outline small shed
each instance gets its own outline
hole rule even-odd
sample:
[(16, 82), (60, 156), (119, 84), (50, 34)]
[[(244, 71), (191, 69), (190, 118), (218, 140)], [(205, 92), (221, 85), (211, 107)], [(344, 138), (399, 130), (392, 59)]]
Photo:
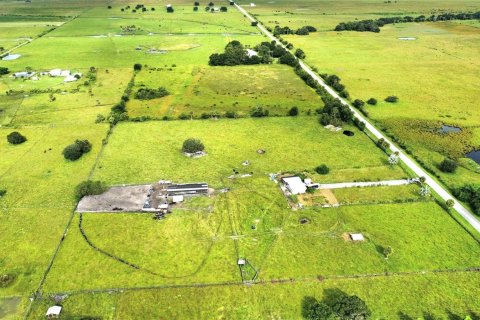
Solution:
[(47, 318), (58, 318), (62, 309), (62, 307), (60, 306), (53, 306), (49, 308), (48, 309), (46, 315)]
[(184, 201), (184, 196), (182, 195), (176, 195), (172, 196), (172, 202), (175, 203), (179, 203)]
[(237, 262), (237, 265), (242, 266), (244, 266), (246, 264), (246, 260), (241, 258), (239, 258)]
[(251, 58), (254, 56), (258, 56), (258, 54), (255, 50), (249, 49), (247, 49), (247, 55), (250, 59)]
[(363, 235), (360, 233), (350, 233), (350, 237), (352, 241), (363, 241), (365, 240)]
[(307, 188), (305, 184), (299, 177), (295, 176), (291, 177), (287, 177), (282, 179), (282, 180), (287, 188), (293, 195), (302, 194), (306, 193)]

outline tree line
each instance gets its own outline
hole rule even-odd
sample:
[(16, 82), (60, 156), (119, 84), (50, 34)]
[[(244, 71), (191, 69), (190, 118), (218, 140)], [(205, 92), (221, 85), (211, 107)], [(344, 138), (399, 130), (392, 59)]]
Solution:
[(311, 26), (304, 26), (298, 29), (291, 29), (290, 27), (286, 26), (285, 27), (275, 26), (274, 30), (273, 28), (273, 33), (276, 38), (279, 35), (289, 34), (302, 35), (308, 35), (312, 32), (316, 32), (317, 30), (315, 27)]
[(380, 28), (387, 24), (401, 23), (416, 22), (432, 22), (439, 21), (462, 20), (467, 20), (480, 19), (480, 11), (473, 13), (466, 13), (464, 12), (455, 14), (453, 13), (447, 13), (436, 15), (432, 15), (429, 17), (422, 15), (416, 17), (406, 16), (402, 17), (400, 16), (380, 18), (375, 20), (369, 19), (370, 20), (365, 20), (346, 22), (341, 22), (335, 27), (334, 31), (348, 31), (371, 32), (380, 32)]

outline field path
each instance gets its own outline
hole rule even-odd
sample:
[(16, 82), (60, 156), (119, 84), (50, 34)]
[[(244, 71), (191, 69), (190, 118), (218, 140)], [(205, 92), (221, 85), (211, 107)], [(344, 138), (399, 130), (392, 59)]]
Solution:
[[(316, 74), (312, 71), (310, 67), (301, 60), (299, 60), (301, 68), (320, 84), (331, 96), (339, 100), (343, 104), (349, 107), (354, 114), (358, 119), (366, 124), (366, 128), (376, 139), (383, 139), (390, 145), (389, 149), (393, 152), (398, 152), (400, 158), (417, 176), (426, 178), (426, 184), (445, 201), (450, 199), (454, 200), (454, 208), (476, 231), (480, 233), (480, 221), (464, 206), (448, 192), (446, 188), (441, 185), (435, 180), (419, 165), (409, 157), (399, 148), (395, 145), (379, 130), (373, 125), (361, 114), (355, 109), (345, 100), (341, 97), (331, 88)], [(258, 23), (257, 27), (270, 39), (287, 50), (286, 46), (284, 45), (276, 38), (259, 22)], [(235, 7), (247, 18), (252, 22), (258, 22), (247, 11), (235, 3)]]

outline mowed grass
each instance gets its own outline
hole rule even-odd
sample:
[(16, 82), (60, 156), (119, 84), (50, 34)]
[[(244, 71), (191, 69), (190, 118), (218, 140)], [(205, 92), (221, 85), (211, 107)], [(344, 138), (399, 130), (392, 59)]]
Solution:
[[(110, 184), (153, 182), (161, 178), (183, 182), (205, 181), (220, 187), (227, 177), (236, 169), (246, 173), (253, 172), (254, 176), (278, 172), (311, 170), (320, 164), (325, 163), (331, 168), (332, 175), (343, 169), (359, 169), (361, 176), (364, 167), (373, 167), (372, 172), (381, 171), (383, 178), (392, 178), (406, 176), (398, 167), (383, 171), (382, 167), (387, 167), (386, 156), (364, 135), (355, 129), (348, 127), (357, 134), (353, 137), (347, 137), (340, 132), (333, 133), (322, 127), (314, 117), (284, 117), (278, 118), (223, 120), (207, 120), (165, 121), (141, 123), (129, 123), (121, 124), (115, 128), (114, 132), (94, 174), (94, 178), (103, 180)], [(184, 156), (181, 151), (183, 140), (192, 137), (202, 140), (206, 148), (207, 156), (195, 160)], [(247, 167), (241, 166), (244, 160), (249, 160), (252, 164)], [(261, 155), (256, 152), (261, 148), (267, 152)], [(351, 170), (351, 178), (355, 180), (355, 170)]]
[(173, 68), (169, 67), (151, 70), (147, 69), (138, 74), (136, 78), (134, 92), (144, 86), (150, 88), (164, 87), (170, 92), (169, 96), (163, 98), (150, 100), (141, 100), (131, 99), (127, 105), (129, 113), (132, 117), (145, 115), (158, 118), (165, 116), (177, 117), (181, 114), (192, 115), (198, 117), (203, 113), (223, 115), (227, 111), (234, 111), (239, 116), (248, 116), (254, 107), (260, 106), (270, 111), (270, 115), (286, 116), (291, 108), (295, 106), (300, 110), (300, 114), (306, 114), (309, 110), (313, 115), (315, 110), (322, 107), (323, 103), (318, 95), (313, 90), (306, 86), (302, 80), (296, 76), (291, 68), (283, 65), (275, 64), (273, 65), (239, 66), (235, 67), (200, 67), (196, 66)]
[[(267, 284), (248, 286), (241, 285), (237, 286), (194, 288), (170, 288), (104, 293), (70, 295), (63, 303), (65, 315), (76, 315), (103, 316), (104, 318), (119, 317), (123, 319), (137, 319), (140, 313), (144, 319), (172, 318), (179, 319), (205, 319), (220, 318), (243, 319), (301, 319), (301, 300), (306, 296), (313, 296), (319, 299), (335, 296), (341, 292), (357, 295), (364, 300), (372, 311), (374, 319), (431, 318), (444, 318), (457, 315), (460, 319), (467, 315), (476, 318), (480, 312), (476, 306), (478, 294), (477, 284), (480, 279), (478, 273), (457, 273), (455, 274), (431, 274), (411, 276), (365, 278), (361, 279), (345, 279), (318, 281), (310, 281), (281, 284)], [(30, 319), (41, 318), (51, 303), (51, 299), (37, 300)]]

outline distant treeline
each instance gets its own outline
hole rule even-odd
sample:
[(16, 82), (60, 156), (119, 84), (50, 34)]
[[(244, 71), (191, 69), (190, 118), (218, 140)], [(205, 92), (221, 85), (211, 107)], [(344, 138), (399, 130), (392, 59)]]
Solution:
[(291, 29), (290, 27), (286, 26), (285, 27), (275, 26), (273, 32), (275, 36), (280, 35), (290, 34), (303, 35), (309, 35), (310, 32), (316, 32), (317, 30), (315, 27), (311, 26), (304, 26), (298, 29)]
[(436, 15), (432, 15), (428, 17), (421, 15), (417, 17), (406, 16), (402, 17), (399, 16), (393, 17), (380, 18), (375, 20), (365, 20), (349, 22), (343, 23), (345, 22), (340, 23), (335, 27), (335, 31), (348, 31), (371, 32), (380, 32), (380, 28), (387, 24), (401, 23), (414, 22), (433, 22), (438, 21), (461, 20), (467, 20), (480, 19), (480, 12), (473, 13), (459, 13), (455, 14), (451, 13), (447, 13)]

